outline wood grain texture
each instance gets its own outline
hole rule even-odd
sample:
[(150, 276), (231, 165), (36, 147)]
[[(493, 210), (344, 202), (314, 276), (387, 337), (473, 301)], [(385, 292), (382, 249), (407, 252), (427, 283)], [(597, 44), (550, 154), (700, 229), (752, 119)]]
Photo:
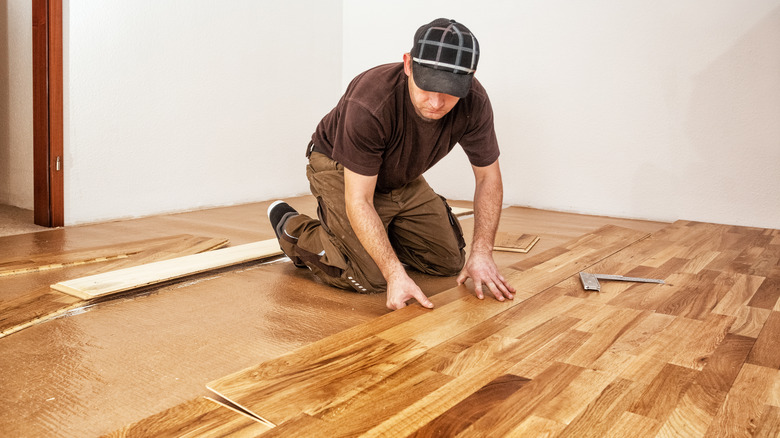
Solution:
[(539, 236), (527, 234), (522, 234), (506, 232), (497, 232), (495, 237), (494, 250), (511, 252), (526, 253), (530, 251), (536, 244), (540, 240)]
[(92, 299), (172, 280), (195, 274), (238, 264), (274, 257), (282, 254), (276, 238), (262, 241), (225, 248), (203, 253), (189, 255), (109, 272), (102, 273), (91, 276), (61, 282), (51, 285), (53, 289), (84, 299)]
[[(44, 285), (36, 279), (48, 280), (52, 274), (57, 278), (69, 275), (85, 275), (99, 273), (114, 269), (140, 265), (182, 255), (195, 254), (221, 247), (227, 243), (226, 239), (211, 238), (188, 235), (178, 235), (151, 239), (115, 245), (115, 252), (128, 255), (94, 264), (74, 264), (57, 270), (31, 271), (15, 279), (14, 288), (19, 290), (3, 290), (0, 294), (0, 338), (36, 324), (64, 314), (87, 304), (85, 300), (53, 290), (48, 285)], [(94, 248), (66, 253), (65, 259), (72, 260), (108, 251), (106, 247)], [(51, 260), (48, 255), (41, 260)]]
[[(207, 387), (275, 425), (266, 436), (516, 436), (593, 437), (614, 436), (775, 436), (780, 402), (780, 319), (774, 291), (762, 288), (776, 271), (775, 231), (686, 221), (679, 221), (651, 234), (607, 226), (513, 264), (504, 274), (519, 292), (513, 301), (478, 300), (462, 285), (433, 296), (436, 307), (432, 310), (413, 305), (212, 382)], [(601, 292), (584, 292), (576, 274), (586, 268), (589, 272), (663, 278), (667, 284), (604, 283)]]
[(212, 399), (205, 397), (200, 397), (127, 426), (104, 436), (108, 438), (130, 438), (153, 437), (165, 438), (224, 437), (256, 437), (272, 428), (245, 414), (230, 408)]

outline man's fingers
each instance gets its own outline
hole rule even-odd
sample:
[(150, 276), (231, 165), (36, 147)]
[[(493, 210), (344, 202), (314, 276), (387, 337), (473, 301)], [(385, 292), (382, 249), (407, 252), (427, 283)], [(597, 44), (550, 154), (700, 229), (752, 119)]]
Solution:
[(418, 291), (420, 292), (415, 293), (414, 298), (424, 307), (429, 308), (433, 308), (433, 304), (422, 291)]

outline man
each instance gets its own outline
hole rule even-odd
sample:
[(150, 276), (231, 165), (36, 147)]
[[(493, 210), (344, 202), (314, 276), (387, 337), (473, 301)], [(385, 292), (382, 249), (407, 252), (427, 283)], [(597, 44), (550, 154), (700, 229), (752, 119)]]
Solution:
[[(479, 44), (467, 27), (453, 20), (438, 19), (419, 28), (415, 35), (411, 52), (403, 55), (403, 63), (381, 65), (358, 75), (351, 83), (337, 105), (318, 125), (307, 150), (308, 161), (307, 174), (313, 195), (318, 199), (318, 220), (299, 213), (283, 201), (278, 201), (269, 206), (268, 213), (282, 249), (298, 267), (307, 267), (325, 283), (363, 293), (387, 292), (387, 307), (394, 310), (405, 306), (413, 298), (428, 309), (434, 306), (405, 271), (405, 264), (426, 274), (457, 277), (458, 285), (472, 277), (477, 298), (484, 298), (483, 286), (499, 300), (513, 299), (514, 290), (499, 273), (492, 257), (492, 248), (502, 204), (502, 183), (498, 159), (499, 151), (493, 124), (492, 108), (485, 90), (473, 76), (479, 59)], [(470, 256), (465, 260), (465, 244), (460, 226), (444, 199), (433, 192), (421, 175), (447, 154), (456, 144), (460, 144), (472, 165), (476, 183), (474, 200), (475, 226)]]

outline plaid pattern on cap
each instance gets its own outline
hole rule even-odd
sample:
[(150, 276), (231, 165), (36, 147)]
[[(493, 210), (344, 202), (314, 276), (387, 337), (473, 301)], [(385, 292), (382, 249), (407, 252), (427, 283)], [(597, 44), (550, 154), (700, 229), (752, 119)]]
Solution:
[(415, 34), (413, 47), (410, 53), (413, 61), (413, 71), (417, 85), (424, 90), (446, 93), (461, 97), (465, 97), (470, 87), (471, 77), (476, 70), (479, 58), (479, 45), (477, 39), (466, 26), (453, 20), (441, 18), (419, 28)]

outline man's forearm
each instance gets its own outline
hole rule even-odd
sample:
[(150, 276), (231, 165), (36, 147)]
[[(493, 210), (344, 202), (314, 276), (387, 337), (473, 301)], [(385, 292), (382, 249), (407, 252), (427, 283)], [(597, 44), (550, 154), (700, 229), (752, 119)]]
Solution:
[(398, 259), (390, 243), (382, 222), (372, 204), (362, 201), (348, 201), (346, 207), (348, 218), (355, 234), (365, 249), (372, 258), (379, 268), (386, 280), (401, 272), (405, 272), (403, 266)]
[(498, 168), (498, 162), (494, 163), (495, 168), (477, 176), (474, 201), (474, 209), (475, 217), (474, 232), (472, 244), (472, 252), (492, 253), (493, 246), (495, 235), (499, 222), (503, 199), (503, 191), (501, 177)]

